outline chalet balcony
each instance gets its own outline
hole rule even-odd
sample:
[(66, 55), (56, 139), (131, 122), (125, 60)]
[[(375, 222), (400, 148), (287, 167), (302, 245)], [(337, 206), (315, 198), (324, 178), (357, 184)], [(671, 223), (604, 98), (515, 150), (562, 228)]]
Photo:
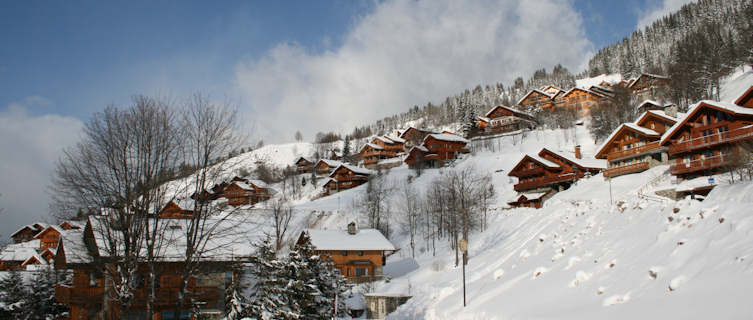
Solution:
[(650, 166), (648, 162), (638, 162), (633, 164), (616, 167), (610, 168), (603, 172), (604, 177), (614, 177), (618, 176), (632, 173), (641, 172), (649, 169)]
[(533, 189), (555, 185), (559, 183), (567, 182), (571, 182), (579, 179), (580, 178), (584, 177), (584, 173), (568, 173), (555, 176), (538, 179), (534, 181), (528, 181), (519, 183), (514, 186), (514, 190), (520, 192)]
[(345, 277), (345, 278), (348, 282), (357, 284), (362, 283), (373, 282), (383, 280), (384, 276), (351, 276), (349, 277)]
[(55, 289), (55, 298), (61, 303), (69, 305), (86, 305), (101, 304), (103, 296), (103, 287), (92, 287), (78, 288), (67, 285), (57, 285)]
[(673, 143), (669, 146), (669, 154), (672, 155), (687, 152), (726, 143), (732, 143), (751, 138), (753, 138), (753, 126), (748, 126), (720, 133), (716, 133), (708, 136), (694, 138), (683, 142)]
[(726, 154), (722, 154), (703, 159), (698, 159), (687, 162), (678, 163), (670, 166), (670, 172), (674, 175), (680, 175), (685, 174), (727, 166), (734, 165), (735, 161), (734, 155)]
[(364, 158), (377, 157), (385, 157), (389, 158), (394, 156), (394, 152), (385, 150), (371, 150), (373, 151), (365, 152), (360, 154), (360, 157)]
[(543, 175), (545, 171), (545, 169), (541, 167), (536, 167), (532, 169), (521, 170), (518, 172), (518, 176), (522, 177), (539, 176)]
[[(213, 305), (225, 296), (220, 288), (212, 287), (198, 287), (190, 289), (190, 296), (193, 300)], [(179, 290), (177, 287), (162, 287), (156, 289), (156, 304), (159, 306), (172, 306), (177, 303)], [(135, 290), (133, 306), (138, 306), (145, 305), (148, 299), (148, 290), (146, 289)]]
[(618, 159), (627, 158), (633, 156), (637, 156), (660, 149), (659, 140), (654, 142), (648, 143), (642, 146), (637, 147), (619, 151), (607, 154), (607, 161), (613, 161)]

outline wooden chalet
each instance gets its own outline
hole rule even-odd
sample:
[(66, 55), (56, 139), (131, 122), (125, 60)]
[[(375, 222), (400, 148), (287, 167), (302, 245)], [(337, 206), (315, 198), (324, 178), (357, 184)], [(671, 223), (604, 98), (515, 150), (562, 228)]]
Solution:
[(557, 95), (555, 99), (556, 108), (567, 108), (577, 110), (583, 114), (589, 114), (591, 108), (596, 106), (609, 98), (609, 96), (582, 88), (575, 87), (566, 92)]
[(163, 208), (160, 212), (160, 218), (172, 218), (177, 219), (190, 218), (194, 216), (194, 199), (174, 199), (169, 202)]
[[(115, 276), (111, 252), (103, 235), (103, 224), (99, 221), (103, 217), (90, 217), (84, 229), (67, 231), (63, 234), (54, 262), (55, 270), (67, 270), (73, 274), (71, 281), (57, 286), (55, 291), (56, 299), (70, 308), (69, 319), (146, 319), (146, 307), (150, 287), (147, 283), (148, 266), (144, 264), (139, 265), (133, 280), (134, 285), (132, 302), (127, 310), (120, 310), (113, 298), (111, 276)], [(201, 270), (201, 274), (188, 281), (187, 288), (190, 297), (187, 302), (179, 305), (178, 294), (181, 281), (180, 272), (182, 265), (180, 253), (185, 251), (185, 243), (180, 241), (162, 241), (164, 246), (163, 250), (178, 253), (158, 257), (158, 261), (155, 267), (158, 276), (155, 282), (157, 286), (156, 290), (155, 319), (191, 319), (193, 305), (189, 300), (194, 300), (199, 309), (199, 317), (220, 318), (224, 314), (225, 285), (227, 280), (237, 275), (233, 273), (233, 265), (249, 261), (252, 249), (241, 246), (231, 246), (232, 248), (220, 248), (205, 256), (197, 267)], [(168, 230), (179, 232), (185, 227), (180, 219), (174, 220), (162, 220), (170, 225)]]
[(419, 167), (428, 168), (435, 168), (443, 166), (449, 161), (456, 159), (459, 154), (471, 152), (466, 147), (469, 142), (468, 140), (459, 136), (450, 134), (431, 134), (426, 136), (421, 146), (411, 148), (404, 162), (413, 168)]
[(432, 132), (425, 130), (421, 130), (414, 127), (409, 127), (400, 134), (399, 137), (404, 140), (404, 148), (410, 148), (414, 146), (420, 145), (425, 137)]
[(477, 124), (480, 132), (498, 133), (514, 131), (524, 129), (533, 129), (536, 125), (536, 121), (533, 116), (510, 107), (498, 105), (494, 107), (486, 113), (484, 117), (479, 117)]
[(639, 113), (646, 112), (650, 110), (665, 111), (669, 114), (676, 113), (677, 108), (674, 104), (670, 103), (661, 103), (654, 100), (645, 100), (639, 104), (637, 108)]
[(337, 161), (342, 161), (342, 152), (339, 151), (339, 149), (337, 150), (330, 150), (329, 153), (329, 159)]
[(355, 283), (376, 281), (382, 279), (382, 269), (388, 255), (396, 251), (395, 246), (376, 229), (357, 229), (355, 223), (351, 223), (346, 230), (322, 230), (308, 229), (303, 231), (299, 237), (298, 244), (304, 240), (304, 233), (308, 235), (316, 253), (326, 257), (334, 262), (336, 268), (350, 281)]
[(517, 105), (521, 108), (525, 110), (532, 110), (536, 108), (547, 109), (553, 109), (555, 105), (554, 104), (554, 97), (558, 95), (558, 93), (550, 94), (544, 91), (538, 89), (534, 89), (530, 91), (518, 101)]
[(548, 191), (540, 192), (521, 193), (512, 201), (508, 202), (508, 205), (515, 207), (524, 207), (535, 208), (537, 209), (542, 207), (544, 201), (556, 193), (551, 190)]
[(356, 187), (367, 182), (369, 177), (373, 172), (367, 169), (353, 166), (346, 164), (341, 164), (333, 170), (329, 177), (330, 179), (324, 184), (325, 194), (332, 194), (344, 190)]
[(518, 183), (513, 186), (515, 191), (528, 193), (535, 192), (546, 192), (551, 190), (558, 191), (567, 189), (573, 183), (588, 174), (592, 175), (597, 174), (606, 167), (605, 161), (593, 159), (583, 159), (581, 155), (579, 146), (576, 146), (574, 157), (556, 153), (545, 148), (540, 151), (537, 155), (525, 155), (510, 171), (508, 175), (519, 179)]
[(557, 86), (553, 85), (547, 85), (539, 88), (539, 91), (541, 91), (553, 97), (554, 96), (561, 93), (563, 93), (566, 91), (561, 88)]
[(734, 103), (739, 106), (750, 108), (753, 108), (753, 86), (752, 86), (745, 91), (736, 99)]
[(675, 160), (669, 171), (674, 175), (684, 179), (726, 171), (739, 165), (742, 160), (740, 143), (753, 141), (753, 108), (725, 102), (707, 101), (701, 101), (692, 107), (684, 118), (670, 129), (661, 139), (660, 145), (668, 147), (669, 156)]
[(38, 233), (34, 238), (40, 240), (40, 249), (51, 248), (57, 248), (58, 243), (61, 234), (64, 229), (61, 227), (55, 225), (51, 225), (46, 228)]
[(38, 223), (34, 223), (36, 224), (27, 225), (23, 227), (11, 234), (11, 238), (13, 239), (14, 243), (20, 243), (28, 241), (33, 239), (35, 235), (36, 235), (48, 226), (46, 224)]
[(295, 161), (296, 171), (299, 175), (300, 174), (310, 173), (313, 165), (314, 163), (310, 160), (304, 157), (300, 157)]
[(641, 172), (658, 165), (666, 164), (668, 160), (667, 148), (659, 145), (661, 137), (669, 128), (675, 124), (678, 120), (661, 111), (651, 110), (642, 114), (636, 122), (623, 124), (616, 128), (597, 151), (595, 158), (608, 160), (608, 167), (603, 173), (605, 177), (614, 177), (626, 174)]
[(315, 171), (317, 175), (322, 176), (327, 176), (332, 173), (332, 171), (343, 163), (343, 162), (337, 160), (331, 159), (320, 159), (315, 166)]
[(227, 186), (216, 192), (216, 198), (226, 198), (229, 205), (237, 207), (243, 205), (253, 205), (271, 198), (276, 192), (274, 189), (270, 188), (267, 184), (262, 181), (235, 177)]
[(382, 160), (394, 158), (403, 154), (404, 146), (406, 140), (398, 137), (382, 136), (375, 136), (371, 142), (364, 145), (360, 151), (359, 155), (363, 160), (363, 164), (366, 168), (373, 169), (383, 167), (379, 165)]
[(37, 255), (40, 250), (40, 240), (36, 239), (37, 240), (30, 240), (25, 242), (10, 244), (6, 245), (0, 252), (0, 271), (15, 270), (23, 270), (25, 267), (23, 263), (31, 257)]
[(628, 87), (632, 92), (637, 101), (640, 101), (653, 98), (657, 96), (658, 91), (668, 87), (670, 83), (670, 77), (646, 73), (643, 73), (629, 83)]

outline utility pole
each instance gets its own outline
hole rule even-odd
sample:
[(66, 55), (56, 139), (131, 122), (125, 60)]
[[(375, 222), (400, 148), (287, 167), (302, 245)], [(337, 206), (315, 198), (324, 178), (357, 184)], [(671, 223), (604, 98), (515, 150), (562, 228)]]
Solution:
[(463, 292), (463, 306), (466, 307), (466, 282), (465, 271), (465, 267), (467, 263), (467, 241), (466, 239), (462, 239), (459, 244), (460, 248), (463, 253), (462, 270)]

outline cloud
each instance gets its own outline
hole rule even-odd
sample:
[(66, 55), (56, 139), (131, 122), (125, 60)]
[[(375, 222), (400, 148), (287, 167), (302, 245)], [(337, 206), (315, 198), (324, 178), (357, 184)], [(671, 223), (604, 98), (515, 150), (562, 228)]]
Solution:
[(29, 97), (20, 102), (9, 105), (4, 111), (0, 111), (0, 178), (0, 207), (5, 209), (0, 218), (4, 222), (0, 226), (0, 234), (6, 241), (8, 236), (22, 225), (44, 219), (49, 215), (47, 186), (49, 185), (54, 164), (64, 147), (74, 144), (78, 139), (83, 125), (79, 119), (51, 114), (35, 116), (29, 114), (30, 108), (42, 105), (48, 105), (53, 102), (41, 97)]
[(480, 83), (504, 82), (509, 85), (516, 76), (528, 77), (535, 70), (561, 63), (572, 70), (579, 71), (590, 56), (593, 46), (586, 37), (581, 18), (568, 1), (550, 0), (525, 1), (511, 0), (463, 2), (449, 0), (387, 1), (377, 4), (373, 11), (358, 19), (346, 33), (341, 46), (313, 54), (297, 43), (280, 43), (260, 58), (241, 62), (236, 68), (236, 82), (244, 101), (250, 105), (248, 112), (257, 122), (267, 141), (292, 141), (294, 131), (299, 129), (310, 139), (314, 132), (326, 130), (349, 130), (355, 125), (368, 123), (382, 117), (405, 111), (414, 104), (422, 105), (429, 101), (437, 102), (447, 96)]
[(693, 0), (663, 0), (661, 5), (650, 8), (639, 14), (639, 18), (637, 26), (641, 30), (655, 21), (673, 12), (678, 10), (685, 4), (690, 3), (695, 1)]

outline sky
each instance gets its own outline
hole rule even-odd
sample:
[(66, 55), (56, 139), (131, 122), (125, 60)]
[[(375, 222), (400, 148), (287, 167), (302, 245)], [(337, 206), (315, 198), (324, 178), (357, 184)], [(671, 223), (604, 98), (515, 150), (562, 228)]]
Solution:
[(6, 238), (21, 225), (48, 218), (48, 190), (52, 171), (62, 149), (79, 141), (82, 127), (89, 117), (109, 105), (127, 106), (135, 94), (167, 96), (179, 100), (193, 93), (203, 93), (218, 101), (234, 101), (251, 138), (269, 143), (291, 141), (297, 129), (310, 141), (316, 132), (328, 130), (350, 131), (354, 125), (361, 125), (430, 101), (437, 102), (475, 84), (501, 82), (508, 84), (518, 76), (526, 78), (535, 70), (561, 63), (574, 72), (582, 71), (588, 59), (597, 49), (620, 40), (635, 30), (691, 1), (687, 0), (635, 0), (613, 1), (591, 0), (486, 0), (460, 1), (447, 0), (361, 1), (332, 0), (312, 1), (223, 1), (219, 2), (134, 0), (126, 2), (78, 1), (0, 2), (0, 195), (0, 238)]

